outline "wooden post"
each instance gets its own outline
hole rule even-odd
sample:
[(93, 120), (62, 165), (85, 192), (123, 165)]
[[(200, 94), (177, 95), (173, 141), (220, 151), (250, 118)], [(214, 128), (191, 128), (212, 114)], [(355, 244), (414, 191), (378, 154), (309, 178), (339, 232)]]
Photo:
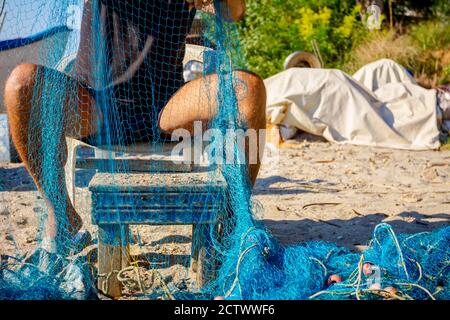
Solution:
[(394, 1), (390, 0), (388, 1), (389, 9), (389, 13), (390, 29), (392, 30), (394, 26), (393, 17), (393, 6), (392, 2)]
[(198, 245), (196, 242), (196, 232), (197, 234), (196, 228), (197, 224), (193, 224), (192, 227), (192, 236), (191, 249), (191, 253), (190, 268), (192, 272), (196, 273), (197, 271), (198, 250)]
[(197, 286), (202, 287), (210, 281), (215, 278), (215, 255), (210, 232), (211, 232), (210, 228), (213, 226), (210, 224), (198, 224), (194, 226), (193, 231), (192, 247), (193, 247), (192, 257), (194, 262), (197, 276), (196, 277)]
[(129, 262), (127, 251), (128, 247), (128, 225), (110, 224), (100, 224), (98, 230), (98, 275), (98, 287), (100, 291), (107, 296), (113, 298), (117, 298), (121, 296), (122, 289), (122, 285), (117, 279), (117, 275), (119, 271), (128, 266)]

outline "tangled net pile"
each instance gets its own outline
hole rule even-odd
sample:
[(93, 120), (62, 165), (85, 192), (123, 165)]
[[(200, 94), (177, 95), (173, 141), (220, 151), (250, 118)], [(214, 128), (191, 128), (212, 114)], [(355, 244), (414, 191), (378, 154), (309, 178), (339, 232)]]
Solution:
[[(254, 216), (259, 209), (252, 201), (246, 166), (235, 164), (223, 164), (220, 171), (227, 184), (227, 201), (225, 211), (234, 213), (225, 218), (217, 212), (221, 225), (221, 231), (210, 225), (218, 268), (215, 279), (199, 289), (189, 286), (184, 288), (169, 286), (161, 280), (160, 285), (140, 292), (149, 298), (192, 299), (210, 299), (219, 295), (229, 299), (450, 299), (450, 258), (449, 253), (450, 227), (427, 233), (397, 236), (389, 225), (381, 224), (376, 227), (368, 247), (363, 253), (355, 253), (330, 243), (312, 242), (283, 247)], [(75, 78), (79, 76), (68, 58), (85, 44), (79, 38), (80, 29), (76, 29), (57, 33), (41, 48), (40, 61), (50, 68), (37, 74), (28, 136), (31, 156), (40, 160), (41, 167), (39, 179), (48, 199), (55, 204), (55, 212), (60, 225), (54, 251), (50, 253), (38, 250), (30, 257), (3, 255), (0, 272), (0, 299), (85, 299), (96, 297), (96, 268), (85, 255), (73, 254), (74, 243), (66, 213), (67, 205), (62, 177), (61, 138), (67, 125), (66, 114), (78, 114), (69, 108), (77, 105), (78, 94), (73, 82), (53, 70), (59, 70)], [(159, 143), (156, 110), (180, 87), (179, 70), (172, 70), (170, 63), (176, 60), (171, 51), (157, 50), (145, 61), (153, 72), (135, 77), (141, 81), (122, 87), (110, 87), (112, 74), (108, 47), (112, 37), (106, 37), (101, 25), (104, 6), (115, 13), (115, 18), (128, 20), (155, 35), (161, 41), (171, 42), (175, 50), (183, 39), (181, 29), (167, 24), (167, 20), (177, 9), (181, 12), (175, 17), (192, 22), (194, 12), (189, 12), (185, 0), (161, 1), (133, 1), (133, 9), (126, 0), (85, 1), (84, 12), (89, 5), (91, 14), (90, 70), (86, 70), (95, 91), (96, 100), (104, 114), (104, 132), (95, 136), (104, 145), (124, 145), (133, 143), (127, 133), (131, 130), (141, 129), (140, 136)], [(218, 86), (211, 89), (218, 104), (217, 113), (210, 126), (224, 133), (231, 129), (245, 129), (246, 125), (238, 110), (238, 98), (235, 91), (235, 70), (243, 65), (236, 28), (233, 23), (225, 22), (216, 16), (202, 14), (201, 20), (205, 26), (202, 42), (215, 49), (205, 52), (204, 74), (217, 73)], [(56, 26), (67, 20), (67, 8), (75, 3), (83, 7), (83, 1), (60, 0), (43, 2), (27, 0), (17, 0), (14, 5), (24, 12), (35, 12), (36, 25), (43, 19), (36, 12), (46, 13), (45, 20)], [(114, 98), (120, 90), (140, 93), (139, 101), (141, 120), (137, 115), (124, 124), (118, 123), (119, 102)], [(125, 66), (131, 55), (133, 44), (123, 41), (114, 45), (121, 50)], [(128, 172), (126, 163), (109, 157), (109, 172)], [(242, 152), (237, 143), (228, 140), (236, 157)], [(42, 238), (45, 216), (42, 216), (38, 236)], [(125, 285), (133, 282), (121, 273), (121, 278)], [(11, 15), (8, 19), (17, 19), (17, 29), (21, 28), (21, 20)], [(137, 264), (131, 264), (130, 271), (137, 269)], [(139, 213), (139, 203), (132, 209)], [(158, 93), (148, 94), (157, 87)], [(215, 177), (211, 174), (211, 184)], [(188, 267), (187, 261), (181, 263)]]

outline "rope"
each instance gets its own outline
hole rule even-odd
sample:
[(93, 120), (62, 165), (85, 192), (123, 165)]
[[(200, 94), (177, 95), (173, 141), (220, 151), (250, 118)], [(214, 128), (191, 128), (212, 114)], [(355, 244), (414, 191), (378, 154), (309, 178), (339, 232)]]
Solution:
[(233, 282), (231, 287), (225, 295), (225, 299), (226, 298), (231, 295), (232, 291), (233, 293), (234, 288), (238, 282), (239, 272), (240, 265), (244, 256), (252, 249), (258, 246), (256, 245), (258, 244), (253, 244), (253, 245), (244, 250), (240, 255), (238, 259), (237, 266), (236, 264), (235, 278)]

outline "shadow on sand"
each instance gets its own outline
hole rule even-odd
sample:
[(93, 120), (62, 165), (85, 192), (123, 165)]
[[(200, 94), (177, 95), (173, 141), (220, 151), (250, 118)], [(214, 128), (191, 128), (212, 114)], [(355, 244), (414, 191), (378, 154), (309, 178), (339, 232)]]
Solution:
[[(372, 237), (372, 233), (376, 225), (380, 223), (385, 222), (391, 225), (396, 234), (410, 234), (424, 232), (429, 232), (450, 225), (450, 214), (446, 213), (434, 214), (432, 216), (413, 211), (405, 211), (393, 216), (397, 219), (385, 221), (388, 217), (393, 218), (383, 213), (374, 213), (362, 216), (358, 216), (348, 220), (333, 219), (324, 221), (315, 221), (307, 218), (300, 220), (281, 220), (277, 221), (268, 219), (262, 221), (264, 224), (280, 242), (286, 245), (298, 244), (307, 241), (315, 241), (319, 240), (336, 243), (339, 246), (344, 246), (354, 250), (358, 250), (366, 246)], [(431, 218), (438, 221), (429, 222)]]

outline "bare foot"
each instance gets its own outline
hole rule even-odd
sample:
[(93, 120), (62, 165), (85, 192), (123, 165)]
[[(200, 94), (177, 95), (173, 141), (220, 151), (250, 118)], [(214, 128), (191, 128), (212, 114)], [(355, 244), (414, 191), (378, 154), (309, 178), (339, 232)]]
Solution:
[(60, 251), (64, 249), (70, 249), (69, 247), (73, 244), (73, 240), (82, 227), (82, 219), (72, 206), (66, 210), (65, 216), (59, 216), (55, 215), (54, 210), (50, 210), (44, 227), (44, 234), (42, 244), (43, 248), (50, 252)]

